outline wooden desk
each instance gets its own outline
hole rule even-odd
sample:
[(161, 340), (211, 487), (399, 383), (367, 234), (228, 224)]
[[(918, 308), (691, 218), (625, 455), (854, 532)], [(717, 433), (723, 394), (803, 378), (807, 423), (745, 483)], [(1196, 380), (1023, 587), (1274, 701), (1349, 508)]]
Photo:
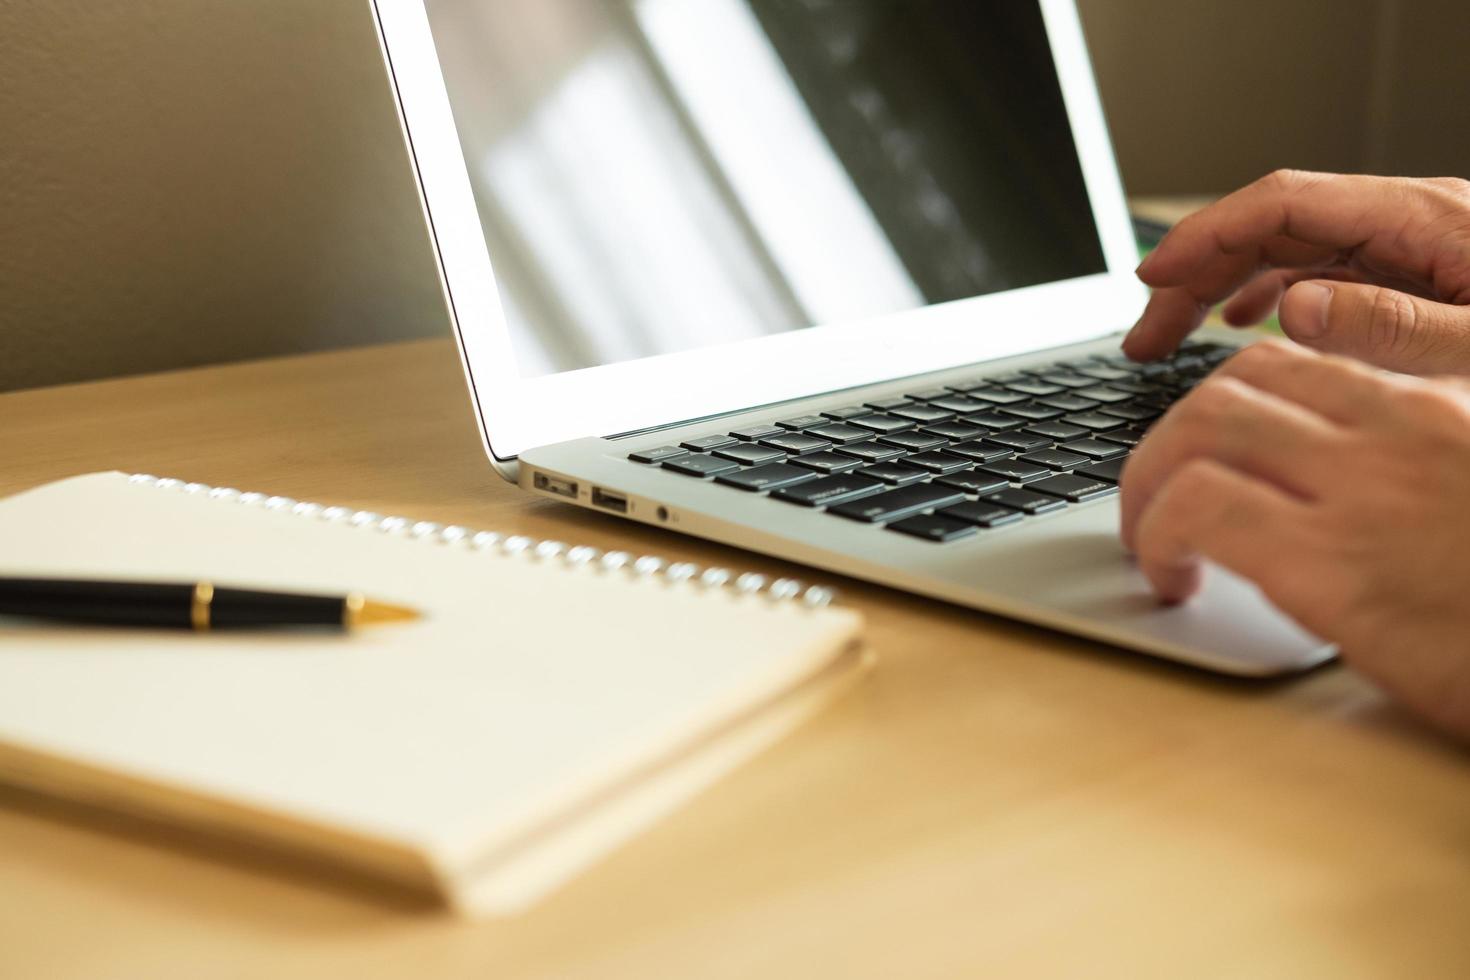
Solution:
[[(1086, 976), (1470, 977), (1470, 757), (1419, 728), (1353, 675), (1335, 666), (1280, 684), (1233, 682), (850, 581), (846, 600), (867, 613), (881, 665), (863, 686), (790, 739), (518, 920), (469, 924), (392, 896), (241, 855), (176, 845), (168, 836), (7, 796), (0, 808), (0, 977), (571, 978)], [(500, 481), (481, 458), (454, 353), (448, 342), (421, 342), (0, 396), (0, 492), (83, 471), (117, 467), (568, 540), (784, 572), (781, 563), (525, 497)]]

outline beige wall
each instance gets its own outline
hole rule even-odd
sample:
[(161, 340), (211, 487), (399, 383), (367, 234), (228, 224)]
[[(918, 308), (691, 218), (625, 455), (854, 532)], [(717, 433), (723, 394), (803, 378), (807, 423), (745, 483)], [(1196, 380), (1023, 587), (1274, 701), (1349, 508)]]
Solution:
[[(0, 389), (448, 331), (431, 257), (364, 0), (0, 0)], [(1223, 190), (1279, 165), (1470, 175), (1470, 23), (1459, 0), (1080, 0), (1128, 189), (1139, 194)]]
[(1405, 174), (1470, 176), (1470, 25), (1465, 0), (1078, 0), (1122, 172), (1130, 193), (1151, 195), (1226, 191), (1278, 167)]
[(0, 0), (0, 389), (206, 362), (448, 332), (432, 261), (365, 0)]

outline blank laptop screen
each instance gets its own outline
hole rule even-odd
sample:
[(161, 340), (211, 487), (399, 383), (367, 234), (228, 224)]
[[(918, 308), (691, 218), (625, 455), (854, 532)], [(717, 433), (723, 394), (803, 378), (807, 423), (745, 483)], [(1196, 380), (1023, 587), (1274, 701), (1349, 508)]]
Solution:
[(1028, 0), (429, 0), (426, 5), (521, 375), (529, 377), (717, 345), (818, 325), (837, 325), (974, 296), (1104, 272), (1105, 264), (1039, 6)]

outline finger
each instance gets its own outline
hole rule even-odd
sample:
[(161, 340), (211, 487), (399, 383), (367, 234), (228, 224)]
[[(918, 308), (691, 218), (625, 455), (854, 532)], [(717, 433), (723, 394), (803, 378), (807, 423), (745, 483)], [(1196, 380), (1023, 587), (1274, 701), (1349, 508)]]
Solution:
[(1377, 265), (1418, 280), (1433, 280), (1435, 249), (1441, 244), (1439, 235), (1404, 234), (1406, 228), (1423, 227), (1464, 205), (1438, 192), (1430, 182), (1412, 182), (1392, 178), (1277, 171), (1183, 220), (1171, 230), (1138, 271), (1144, 282), (1156, 287), (1179, 285), (1198, 275), (1205, 266), (1233, 259), (1241, 254), (1260, 255), (1264, 244), (1284, 238), (1311, 246), (1358, 254)]
[(1222, 316), (1228, 324), (1239, 327), (1258, 323), (1275, 312), (1285, 291), (1296, 282), (1312, 279), (1328, 279), (1336, 281), (1361, 281), (1361, 274), (1345, 266), (1340, 265), (1318, 269), (1289, 268), (1264, 272), (1248, 282), (1228, 301), (1222, 311)]
[(1180, 288), (1156, 290), (1150, 298), (1141, 317), (1123, 340), (1122, 349), (1129, 358), (1138, 361), (1154, 360), (1172, 353), (1183, 339), (1200, 325), (1208, 312), (1208, 305), (1197, 300), (1187, 290)]
[(1324, 485), (1335, 483), (1341, 439), (1337, 426), (1310, 410), (1232, 378), (1211, 378), (1173, 408), (1140, 445), (1123, 470), (1121, 531), (1125, 545), (1133, 546), (1139, 519), (1169, 477), (1194, 459), (1210, 459), (1267, 482), (1298, 498), (1315, 499)]
[[(1171, 354), (1187, 335), (1197, 329), (1212, 306), (1224, 300), (1259, 274), (1262, 267), (1259, 255), (1243, 254), (1228, 257), (1185, 284), (1156, 290), (1143, 314), (1122, 343), (1125, 353), (1137, 360), (1151, 360)], [(1341, 257), (1337, 252), (1296, 247), (1289, 244), (1278, 249), (1272, 261), (1326, 268)]]
[(1263, 483), (1213, 460), (1197, 460), (1178, 470), (1160, 491), (1140, 520), (1136, 551), (1138, 563), (1157, 595), (1167, 603), (1181, 603), (1200, 588), (1202, 559), (1208, 559), (1259, 585), (1271, 597), (1284, 567), (1279, 557), (1302, 525), (1308, 506)]
[[(1466, 214), (1470, 183), (1446, 179), (1418, 180), (1278, 171), (1181, 221), (1139, 267), (1139, 278), (1154, 288), (1188, 288), (1198, 302), (1213, 303), (1245, 283), (1258, 270), (1271, 266), (1311, 267), (1344, 264), (1371, 272), (1372, 281), (1397, 280), (1414, 292), (1470, 302), (1470, 228), (1463, 220), (1445, 221)], [(1173, 349), (1189, 329), (1186, 321), (1154, 318), (1135, 327), (1124, 348), (1156, 357)]]
[(1281, 323), (1288, 336), (1302, 344), (1321, 351), (1350, 356), (1389, 370), (1414, 374), (1450, 373), (1470, 371), (1470, 308), (1439, 303), (1376, 285), (1309, 280), (1292, 286), (1281, 303)]
[(1244, 348), (1220, 365), (1212, 375), (1212, 379), (1234, 378), (1262, 391), (1296, 403), (1340, 425), (1356, 426), (1382, 414), (1387, 384), (1382, 373), (1357, 361), (1323, 355), (1302, 346), (1269, 338)]

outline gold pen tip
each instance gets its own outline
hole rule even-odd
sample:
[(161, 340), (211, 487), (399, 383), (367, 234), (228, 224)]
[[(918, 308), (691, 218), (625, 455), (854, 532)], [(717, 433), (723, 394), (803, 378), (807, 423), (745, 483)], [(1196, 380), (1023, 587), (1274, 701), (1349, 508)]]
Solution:
[(345, 625), (351, 628), (397, 622), (413, 621), (421, 617), (415, 609), (379, 601), (365, 599), (359, 595), (353, 594), (348, 597), (345, 606)]

